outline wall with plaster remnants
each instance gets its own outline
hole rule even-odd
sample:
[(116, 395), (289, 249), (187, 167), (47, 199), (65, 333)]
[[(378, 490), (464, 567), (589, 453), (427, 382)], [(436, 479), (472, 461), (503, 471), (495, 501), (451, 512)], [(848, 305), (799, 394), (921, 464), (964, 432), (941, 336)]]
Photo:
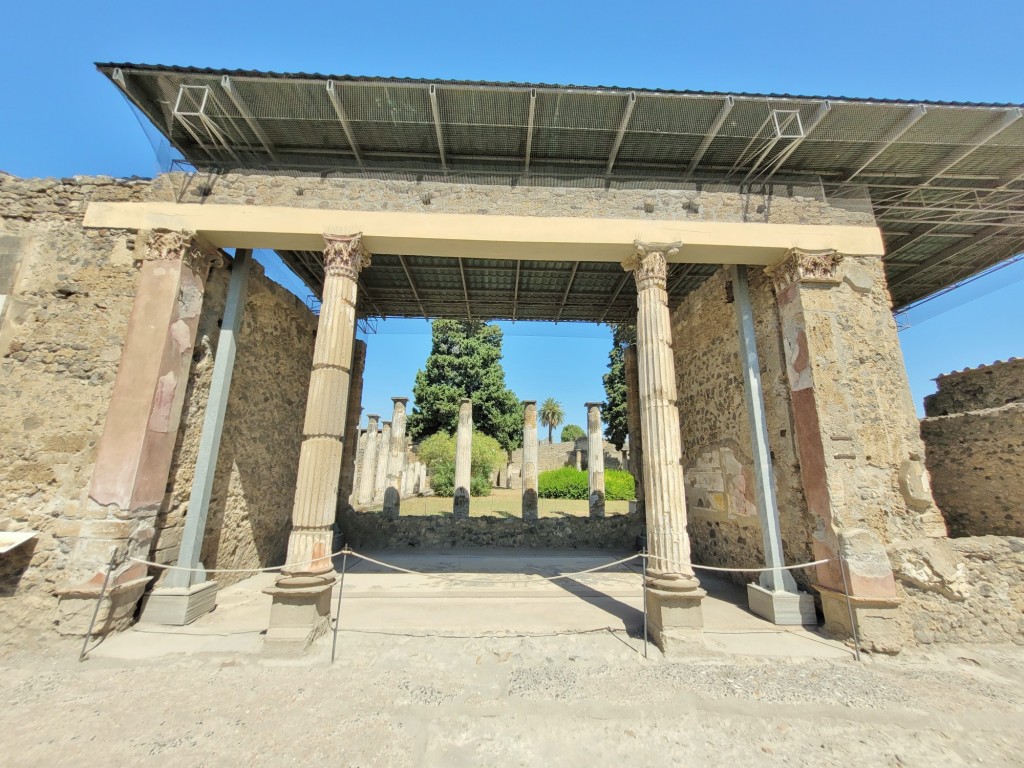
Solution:
[[(201, 559), (207, 568), (247, 568), (283, 564), (286, 551), (317, 318), (299, 299), (264, 276), (261, 265), (253, 264), (241, 329), (237, 341), (237, 351)], [(156, 561), (169, 563), (177, 560), (215, 358), (229, 275), (227, 269), (214, 269), (209, 277), (195, 348), (194, 360), (165, 501), (158, 517), (154, 553)], [(223, 586), (241, 580), (246, 574), (220, 574), (216, 580)]]
[[(140, 201), (173, 199), (167, 183), (94, 177), (60, 179), (20, 179), (0, 173), (0, 232), (7, 285), (0, 329), (0, 531), (37, 531), (35, 538), (0, 558), (0, 638), (12, 639), (22, 630), (38, 630), (54, 625), (57, 588), (71, 581), (72, 555), (86, 556), (91, 534), (111, 527), (104, 509), (87, 503), (88, 490), (138, 282), (134, 232), (82, 229), (82, 219), (88, 201)], [(235, 566), (264, 565), (280, 558), (286, 537), (316, 320), (305, 306), (258, 273), (251, 281), (204, 554), (207, 565)], [(192, 375), (168, 503), (160, 513), (167, 527), (157, 555), (170, 557), (191, 479), (191, 458), (197, 439), (228, 276), (216, 270), (211, 278)]]
[[(734, 305), (727, 300), (728, 269), (723, 268), (683, 300), (672, 312), (673, 345), (680, 415), (688, 518), (694, 562), (729, 567), (760, 566), (764, 564), (762, 536), (755, 499), (751, 438), (744, 398), (737, 322)], [(760, 269), (750, 268), (749, 277), (769, 436), (786, 562), (809, 561), (812, 522), (806, 512), (792, 428), (777, 309), (771, 285)], [(805, 580), (809, 574), (796, 572), (797, 580)]]

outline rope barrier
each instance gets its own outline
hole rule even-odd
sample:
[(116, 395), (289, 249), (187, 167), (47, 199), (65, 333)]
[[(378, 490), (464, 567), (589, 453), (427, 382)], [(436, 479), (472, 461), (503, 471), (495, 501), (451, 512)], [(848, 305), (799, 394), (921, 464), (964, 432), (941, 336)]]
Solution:
[(740, 573), (751, 572), (769, 572), (777, 570), (792, 570), (810, 567), (820, 565), (834, 560), (836, 558), (829, 558), (801, 564), (785, 566), (773, 567), (745, 568), (728, 568), (691, 564), (691, 568), (710, 571), (721, 572), (736, 572)]

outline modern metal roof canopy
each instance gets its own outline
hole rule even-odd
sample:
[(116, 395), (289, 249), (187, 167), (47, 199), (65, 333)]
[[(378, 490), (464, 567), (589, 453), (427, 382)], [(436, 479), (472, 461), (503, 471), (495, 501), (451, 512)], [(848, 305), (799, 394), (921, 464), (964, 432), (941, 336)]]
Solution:
[[(895, 307), (905, 306), (1024, 251), (1024, 114), (1020, 105), (968, 104), (838, 98), (268, 73), (126, 64), (97, 65), (195, 167), (205, 170), (261, 170), (358, 176), (560, 186), (686, 189), (714, 183), (760, 195), (784, 195), (789, 185), (816, 186), (825, 199), (852, 196), (851, 185), (864, 185), (887, 245), (886, 266)], [(368, 300), (397, 281), (411, 288), (400, 305), (389, 301), (385, 314), (440, 315), (454, 285), (482, 315), (531, 317), (530, 307), (502, 299), (524, 280), (537, 280), (529, 295), (548, 308), (535, 316), (549, 317), (551, 300), (560, 305), (562, 319), (615, 320), (632, 296), (608, 266), (538, 262), (507, 265), (384, 255), (363, 276)], [(675, 265), (676, 299), (693, 288), (710, 270), (704, 265)], [(295, 270), (316, 284), (318, 254), (283, 253)], [(619, 293), (609, 306), (581, 314), (600, 289)]]

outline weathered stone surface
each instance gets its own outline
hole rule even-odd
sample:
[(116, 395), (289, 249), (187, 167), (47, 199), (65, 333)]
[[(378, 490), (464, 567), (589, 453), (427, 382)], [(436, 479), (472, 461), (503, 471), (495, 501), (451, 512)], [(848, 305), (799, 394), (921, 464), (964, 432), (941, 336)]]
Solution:
[(1024, 646), (1024, 539), (1017, 537), (982, 536), (905, 542), (890, 549), (890, 557), (904, 603), (901, 612), (901, 621), (917, 643), (925, 644), (951, 642), (991, 643), (1012, 642)]
[(938, 377), (938, 393), (926, 398), (926, 410), (930, 416), (920, 422), (921, 435), (927, 447), (926, 460), (933, 482), (935, 499), (953, 536), (1024, 535), (1024, 360), (1013, 360)]
[[(495, 185), (422, 181), (295, 177), (246, 173), (228, 173), (218, 176), (202, 200), (204, 204), (272, 205), (309, 208), (336, 208), (371, 211), (387, 210), (413, 212), (604, 218), (661, 219), (692, 221), (749, 221), (797, 224), (842, 224), (874, 226), (874, 216), (858, 201), (845, 209), (843, 199), (828, 203), (815, 198), (810, 188), (804, 195), (778, 195), (767, 197), (715, 191), (620, 189), (595, 180), (595, 188)], [(181, 174), (168, 174), (156, 180), (174, 192), (182, 187)], [(183, 198), (187, 201), (199, 198), (194, 184)], [(422, 202), (429, 196), (429, 209)]]
[(1011, 403), (1024, 402), (1024, 358), (1013, 358), (1007, 361), (940, 375), (936, 380), (938, 391), (924, 400), (926, 416), (931, 417), (995, 408)]

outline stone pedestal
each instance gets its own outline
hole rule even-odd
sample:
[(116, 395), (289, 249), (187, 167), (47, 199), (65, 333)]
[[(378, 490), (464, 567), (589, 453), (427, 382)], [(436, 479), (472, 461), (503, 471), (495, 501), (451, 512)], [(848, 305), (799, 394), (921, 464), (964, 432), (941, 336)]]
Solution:
[(820, 585), (814, 585), (821, 597), (825, 632), (835, 638), (853, 638), (850, 616), (852, 610), (862, 651), (889, 654), (899, 653), (903, 646), (903, 639), (898, 619), (902, 599), (894, 597), (869, 597), (851, 596), (848, 606), (846, 594)]
[(589, 513), (591, 517), (605, 517), (605, 490), (603, 441), (601, 432), (600, 403), (594, 402), (589, 402), (585, 404), (587, 410), (588, 452), (588, 483)]
[(279, 652), (285, 655), (292, 655), (297, 651), (304, 651), (311, 643), (328, 630), (331, 616), (330, 607), (332, 590), (335, 580), (334, 572), (319, 576), (286, 576), (278, 580), (274, 586), (262, 590), (272, 597), (270, 624), (265, 637), (264, 650), (273, 653)]
[(335, 576), (330, 558), (338, 497), (353, 351), (358, 271), (370, 262), (359, 235), (345, 236), (325, 235), (324, 267), (325, 279), (304, 423), (286, 565), (274, 586), (264, 591), (272, 597), (271, 618), (266, 640), (269, 645), (303, 648), (326, 628), (329, 613), (330, 591)]
[(750, 582), (747, 586), (748, 606), (753, 613), (777, 625), (788, 626), (792, 625), (817, 626), (817, 618), (813, 596), (803, 592), (784, 590), (773, 591)]
[(633, 272), (638, 294), (637, 335), (638, 374), (641, 423), (644, 445), (643, 459), (648, 553), (648, 605), (654, 639), (667, 654), (680, 649), (683, 644), (698, 642), (702, 625), (700, 602), (706, 593), (701, 589), (691, 567), (689, 539), (686, 530), (686, 512), (679, 414), (666, 287), (667, 256), (678, 252), (678, 246), (645, 244), (637, 242), (633, 256), (622, 265)]
[(703, 631), (703, 621), (701, 603), (707, 592), (701, 588), (696, 578), (670, 580), (654, 578), (649, 580), (647, 589), (648, 629), (653, 639), (666, 655), (671, 655), (704, 650)]
[(453, 511), (454, 518), (469, 518), (472, 450), (472, 403), (470, 399), (464, 397), (460, 403), (456, 441)]
[(144, 599), (140, 621), (148, 623), (179, 626), (188, 624), (208, 612), (214, 610), (219, 585), (214, 581), (204, 581), (188, 587), (162, 587), (155, 589)]
[(536, 401), (524, 401), (524, 422), (522, 484), (522, 520), (527, 521), (535, 521), (539, 518), (538, 505), (538, 443)]

